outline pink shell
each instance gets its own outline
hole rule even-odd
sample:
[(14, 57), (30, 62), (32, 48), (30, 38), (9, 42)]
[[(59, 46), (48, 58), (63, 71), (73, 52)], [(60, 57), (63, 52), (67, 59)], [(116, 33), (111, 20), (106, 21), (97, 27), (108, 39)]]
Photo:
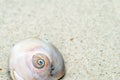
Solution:
[[(65, 67), (63, 58), (61, 54), (58, 50), (58, 49), (53, 46), (53, 45), (46, 41), (43, 41), (39, 39), (35, 38), (32, 38), (25, 40), (18, 43), (12, 48), (9, 60), (9, 67), (11, 76), (13, 80), (57, 80), (61, 78), (63, 75), (64, 77), (65, 71)], [(38, 64), (38, 59), (41, 62), (39, 63)], [(34, 56), (36, 57), (33, 57)]]

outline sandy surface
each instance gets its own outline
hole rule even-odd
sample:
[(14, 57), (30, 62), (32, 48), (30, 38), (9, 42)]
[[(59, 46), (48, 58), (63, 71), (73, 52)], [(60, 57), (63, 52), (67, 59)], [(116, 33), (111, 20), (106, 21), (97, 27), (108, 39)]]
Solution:
[(66, 76), (61, 80), (120, 80), (120, 0), (0, 0), (0, 80), (11, 80), (8, 71), (8, 60), (11, 47), (17, 42), (30, 37), (39, 36), (42, 38), (48, 39), (50, 41), (60, 50), (65, 60), (66, 70)]

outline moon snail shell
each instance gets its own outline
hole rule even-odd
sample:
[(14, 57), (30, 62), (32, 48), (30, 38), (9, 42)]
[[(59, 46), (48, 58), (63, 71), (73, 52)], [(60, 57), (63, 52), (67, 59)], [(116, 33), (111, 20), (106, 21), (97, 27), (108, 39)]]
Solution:
[(61, 54), (55, 46), (50, 43), (46, 41), (41, 40), (36, 38), (29, 38), (31, 39), (27, 39), (20, 42), (15, 45), (14, 46), (11, 51), (9, 59), (9, 67), (11, 78), (14, 80), (58, 80), (65, 75), (65, 67), (63, 58)]

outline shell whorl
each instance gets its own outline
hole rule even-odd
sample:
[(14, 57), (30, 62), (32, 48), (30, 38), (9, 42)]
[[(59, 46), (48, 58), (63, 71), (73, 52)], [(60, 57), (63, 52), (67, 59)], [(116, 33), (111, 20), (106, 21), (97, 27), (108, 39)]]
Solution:
[[(10, 57), (10, 64), (9, 62), (10, 67), (10, 71), (14, 73), (11, 73), (11, 75), (14, 75), (15, 74), (22, 78), (26, 80), (56, 80), (63, 76), (65, 73), (65, 69), (64, 62), (63, 58), (61, 54), (58, 50), (58, 49), (53, 46), (53, 45), (48, 42), (43, 41), (39, 39), (34, 38), (30, 38), (30, 39), (25, 40), (18, 43), (12, 48), (12, 51)], [(20, 79), (15, 79), (18, 80)]]

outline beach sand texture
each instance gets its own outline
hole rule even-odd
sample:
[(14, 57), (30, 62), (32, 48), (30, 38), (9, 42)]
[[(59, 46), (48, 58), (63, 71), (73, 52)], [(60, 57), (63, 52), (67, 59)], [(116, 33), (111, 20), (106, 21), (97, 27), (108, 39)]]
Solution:
[(120, 0), (0, 0), (0, 80), (11, 80), (9, 74), (8, 65), (10, 50), (14, 44), (30, 37), (39, 37), (43, 39), (46, 39), (51, 42), (59, 49), (63, 56), (65, 61), (66, 69), (66, 74), (64, 78), (61, 80), (120, 80)]

